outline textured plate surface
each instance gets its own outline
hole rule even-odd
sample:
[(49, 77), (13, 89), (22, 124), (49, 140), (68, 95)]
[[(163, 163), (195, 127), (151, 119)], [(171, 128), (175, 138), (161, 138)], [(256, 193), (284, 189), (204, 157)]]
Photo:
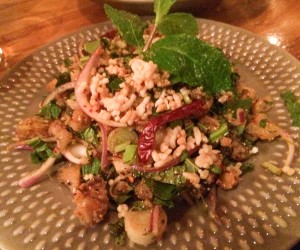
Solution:
[[(44, 92), (45, 86), (57, 73), (57, 65), (61, 64), (63, 59), (75, 53), (80, 39), (92, 40), (111, 27), (109, 23), (102, 23), (87, 28), (62, 38), (40, 49), (23, 61), (1, 80), (0, 89), (0, 225), (0, 247), (6, 250), (25, 249), (119, 249), (113, 243), (109, 235), (107, 221), (92, 229), (86, 229), (80, 225), (72, 213), (71, 195), (67, 189), (58, 184), (54, 177), (26, 190), (19, 188), (17, 183), (20, 178), (36, 167), (30, 161), (28, 154), (21, 152), (7, 152), (6, 147), (13, 141), (15, 125), (24, 117), (35, 114), (38, 110), (37, 106)], [(259, 143), (260, 154), (252, 159), (256, 165), (255, 171), (244, 176), (238, 188), (229, 192), (219, 192), (218, 209), (224, 225), (218, 226), (201, 208), (179, 208), (170, 215), (168, 230), (163, 241), (153, 245), (148, 249), (171, 249), (175, 246), (179, 249), (260, 249), (287, 249), (300, 239), (300, 169), (291, 177), (284, 176), (276, 177), (261, 168), (259, 164), (267, 159), (281, 165), (285, 156), (287, 147), (281, 140), (270, 143)], [(270, 95), (274, 100), (274, 107), (270, 114), (273, 120), (289, 132), (298, 144), (299, 140), (299, 129), (291, 126), (291, 121), (279, 96), (281, 91), (292, 89), (299, 97), (300, 93), (300, 63), (287, 53), (250, 33), (240, 29), (220, 23), (199, 19), (200, 36), (206, 41), (223, 49), (230, 57), (240, 70), (242, 80), (245, 84), (256, 88), (259, 96)], [(295, 156), (294, 167), (299, 167), (299, 155)], [(135, 247), (129, 244), (128, 249)]]

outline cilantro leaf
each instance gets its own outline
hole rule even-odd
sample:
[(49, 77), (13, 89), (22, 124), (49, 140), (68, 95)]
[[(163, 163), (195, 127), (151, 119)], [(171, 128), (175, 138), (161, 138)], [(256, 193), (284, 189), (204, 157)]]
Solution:
[(125, 11), (115, 9), (107, 4), (105, 4), (104, 7), (105, 12), (108, 17), (117, 28), (122, 38), (129, 44), (133, 46), (137, 46), (138, 48), (142, 48), (144, 44), (143, 33), (143, 31), (145, 27), (145, 22), (142, 21), (139, 16), (130, 13)]
[(193, 15), (186, 13), (173, 13), (165, 16), (162, 20), (158, 26), (158, 30), (163, 34), (167, 36), (172, 35), (178, 34), (182, 34), (184, 33), (192, 36), (196, 36), (198, 33), (198, 25), (196, 20)]
[(60, 115), (62, 110), (61, 109), (58, 105), (56, 105), (55, 101), (52, 101), (46, 105), (40, 110), (39, 115), (45, 117), (47, 119), (58, 119)]
[(207, 92), (215, 94), (223, 90), (230, 90), (232, 87), (231, 70), (231, 66), (228, 60), (221, 50), (217, 49), (194, 37), (184, 34), (174, 35), (161, 39), (152, 45), (150, 49), (144, 52), (144, 58), (149, 61), (154, 61), (160, 68), (170, 72), (173, 76), (173, 83), (183, 82), (192, 87), (203, 86)]
[(176, 1), (177, 0), (155, 0), (154, 3), (154, 11), (156, 15), (155, 22), (155, 26), (158, 26), (164, 16), (167, 15), (171, 7)]
[(86, 141), (93, 144), (94, 145), (98, 145), (97, 131), (96, 128), (92, 127), (88, 127), (88, 128), (79, 134), (80, 137)]
[(92, 164), (87, 164), (82, 166), (81, 171), (83, 176), (91, 174), (96, 175), (96, 176), (99, 175), (99, 172), (101, 164), (100, 160), (96, 158), (94, 158), (92, 162)]
[(300, 126), (300, 102), (297, 101), (297, 98), (295, 94), (291, 91), (288, 91), (281, 93), (281, 97), (284, 101), (287, 109), (290, 114), (293, 121), (292, 120), (292, 125), (296, 126)]

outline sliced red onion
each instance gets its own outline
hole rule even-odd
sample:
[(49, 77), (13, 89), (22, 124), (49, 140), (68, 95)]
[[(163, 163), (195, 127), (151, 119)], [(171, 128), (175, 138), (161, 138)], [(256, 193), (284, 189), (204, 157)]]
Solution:
[(69, 82), (67, 83), (66, 83), (56, 88), (55, 89), (55, 90), (50, 93), (43, 101), (41, 105), (42, 107), (46, 105), (52, 101), (52, 100), (56, 98), (56, 96), (68, 90), (73, 89), (74, 89), (75, 85), (76, 82)]
[(211, 191), (208, 198), (209, 202), (209, 206), (211, 214), (214, 220), (218, 225), (222, 225), (222, 223), (219, 216), (218, 215), (216, 210), (217, 202), (217, 191), (216, 186), (212, 186), (211, 189)]
[(94, 111), (88, 100), (88, 97), (86, 92), (87, 90), (88, 83), (90, 79), (92, 70), (97, 67), (100, 57), (102, 53), (102, 49), (100, 46), (91, 56), (79, 76), (75, 86), (75, 94), (76, 100), (78, 104), (85, 113), (90, 117), (96, 121), (102, 124), (113, 127), (127, 127), (126, 123), (122, 123), (111, 120), (107, 120), (102, 118), (99, 113)]
[(23, 188), (27, 188), (41, 181), (54, 164), (56, 160), (56, 158), (54, 157), (49, 157), (41, 166), (40, 168), (30, 173), (24, 177), (19, 180), (18, 185)]
[(152, 233), (156, 236), (158, 235), (159, 227), (159, 220), (160, 210), (160, 206), (156, 205), (155, 204), (152, 208), (151, 212), (150, 221), (150, 229)]
[(70, 146), (64, 151), (63, 150), (62, 154), (66, 159), (75, 164), (86, 164), (89, 162), (87, 154), (87, 146), (80, 143), (77, 143)]
[(108, 157), (107, 142), (107, 131), (104, 125), (100, 123), (98, 123), (101, 130), (102, 138), (102, 147), (101, 164), (101, 170), (106, 169), (108, 161)]
[(15, 143), (11, 144), (7, 147), (7, 150), (14, 151), (32, 151), (34, 150), (33, 147), (32, 147), (27, 144), (26, 145), (26, 140), (21, 140), (23, 141), (19, 141)]
[(245, 113), (244, 109), (241, 109), (241, 108), (237, 110), (237, 117), (238, 119), (241, 124), (245, 122)]
[[(164, 165), (160, 167), (155, 168), (155, 167), (148, 168), (148, 167), (141, 166), (138, 164), (133, 165), (133, 168), (137, 170), (137, 171), (144, 172), (148, 173), (159, 172), (166, 170), (176, 165), (182, 161), (180, 156), (176, 158), (171, 160)], [(200, 146), (198, 146), (188, 151), (188, 155), (190, 156), (192, 155), (200, 149)]]

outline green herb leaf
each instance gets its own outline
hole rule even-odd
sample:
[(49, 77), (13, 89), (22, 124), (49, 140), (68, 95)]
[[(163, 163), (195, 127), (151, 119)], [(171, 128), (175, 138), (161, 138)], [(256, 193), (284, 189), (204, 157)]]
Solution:
[(83, 177), (85, 175), (87, 175), (92, 174), (96, 176), (99, 175), (100, 168), (101, 164), (100, 160), (96, 158), (94, 158), (92, 162), (92, 164), (89, 164), (83, 165), (81, 169)]
[(124, 80), (123, 78), (120, 78), (113, 76), (109, 78), (111, 79), (110, 80), (108, 84), (107, 85), (108, 89), (109, 87), (110, 92), (115, 93), (116, 91), (120, 90), (120, 84), (125, 81)]
[(229, 90), (232, 88), (231, 71), (231, 67), (228, 60), (221, 50), (215, 48), (196, 38), (185, 34), (174, 35), (161, 39), (152, 45), (150, 49), (144, 53), (145, 59), (149, 61), (152, 60), (161, 68), (171, 73), (173, 77), (173, 83), (182, 82), (187, 84), (192, 87), (203, 86), (207, 92), (213, 93), (217, 93), (223, 90)]
[(47, 119), (58, 119), (60, 115), (62, 110), (61, 109), (58, 105), (56, 105), (55, 101), (52, 101), (46, 105), (40, 110), (39, 115), (45, 117)]
[(242, 108), (245, 112), (248, 112), (252, 105), (252, 99), (248, 98), (246, 99), (238, 99), (234, 100), (226, 105), (227, 110), (233, 111), (234, 113), (236, 112), (238, 108)]
[(27, 141), (26, 142), (27, 145), (31, 146), (34, 150), (35, 151), (31, 153), (31, 159), (33, 163), (39, 163), (43, 162), (49, 158), (50, 157), (55, 157), (55, 155), (52, 150), (53, 149), (50, 149), (48, 144), (47, 143), (42, 141), (40, 138), (36, 137)]
[(96, 41), (92, 41), (90, 42), (84, 43), (83, 48), (87, 53), (92, 54), (100, 45), (100, 41), (98, 40), (94, 40)]
[(292, 120), (293, 120), (292, 125), (296, 126), (300, 126), (300, 102), (297, 101), (297, 98), (295, 94), (291, 91), (286, 91), (281, 94), (281, 98), (284, 100), (286, 108), (287, 108), (289, 113), (290, 113)]
[(223, 172), (222, 171), (221, 167), (218, 166), (214, 164), (210, 167), (209, 171), (214, 174), (219, 175)]
[(163, 34), (167, 36), (171, 35), (180, 34), (187, 34), (192, 36), (196, 36), (198, 33), (198, 25), (196, 20), (194, 16), (190, 14), (186, 13), (173, 13), (165, 16), (160, 23), (158, 27), (158, 30)]
[(155, 26), (158, 26), (164, 16), (167, 15), (171, 7), (176, 1), (177, 0), (155, 0), (154, 3), (154, 11), (156, 15), (155, 22)]
[(68, 71), (61, 73), (57, 75), (56, 79), (57, 79), (56, 87), (57, 87), (65, 83), (67, 83), (71, 81), (71, 76), (69, 71)]
[(98, 145), (97, 131), (96, 128), (92, 127), (87, 128), (85, 131), (84, 131), (80, 133), (80, 137), (86, 141), (93, 144), (94, 145)]
[(242, 165), (240, 169), (242, 172), (242, 174), (244, 174), (248, 172), (250, 172), (254, 170), (254, 164), (250, 163), (248, 163), (244, 162), (243, 164), (242, 162)]
[(126, 235), (124, 223), (124, 219), (120, 219), (115, 223), (113, 223), (109, 224), (109, 231), (112, 236), (114, 239), (115, 244), (120, 246), (124, 246), (126, 243)]
[(107, 4), (105, 4), (104, 7), (105, 12), (108, 17), (117, 28), (122, 38), (129, 44), (133, 46), (138, 46), (136, 47), (141, 48), (144, 46), (143, 31), (145, 26), (145, 22), (142, 21), (139, 16), (130, 13), (125, 11), (115, 9)]
[(72, 61), (68, 58), (64, 59), (64, 66), (66, 67), (70, 67), (72, 65)]

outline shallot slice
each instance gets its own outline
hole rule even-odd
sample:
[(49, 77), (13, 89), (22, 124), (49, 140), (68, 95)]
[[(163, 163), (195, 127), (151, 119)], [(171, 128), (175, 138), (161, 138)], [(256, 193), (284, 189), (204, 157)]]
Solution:
[(23, 188), (27, 188), (41, 181), (54, 164), (57, 158), (55, 157), (49, 157), (41, 166), (39, 169), (35, 170), (19, 180), (18, 185)]
[(62, 154), (66, 159), (75, 164), (87, 164), (89, 160), (88, 161), (87, 150), (87, 146), (80, 143), (75, 143), (77, 144), (70, 145), (67, 149), (62, 152)]
[(100, 123), (99, 122), (99, 126), (101, 130), (102, 138), (102, 150), (101, 154), (102, 152), (101, 159), (101, 168), (102, 170), (106, 168), (107, 167), (108, 159), (107, 141), (107, 131), (104, 125)]
[(55, 90), (50, 93), (43, 101), (41, 105), (43, 107), (52, 101), (52, 100), (56, 98), (56, 96), (68, 90), (73, 89), (74, 89), (75, 85), (76, 82), (70, 82), (66, 83), (56, 88), (55, 89)]
[(92, 70), (97, 67), (100, 57), (102, 53), (102, 49), (100, 46), (91, 56), (79, 76), (75, 86), (75, 97), (78, 104), (85, 113), (90, 117), (96, 121), (102, 124), (113, 127), (127, 127), (126, 123), (117, 122), (112, 120), (107, 120), (102, 118), (99, 112), (94, 111), (88, 100), (87, 86), (90, 79)]

